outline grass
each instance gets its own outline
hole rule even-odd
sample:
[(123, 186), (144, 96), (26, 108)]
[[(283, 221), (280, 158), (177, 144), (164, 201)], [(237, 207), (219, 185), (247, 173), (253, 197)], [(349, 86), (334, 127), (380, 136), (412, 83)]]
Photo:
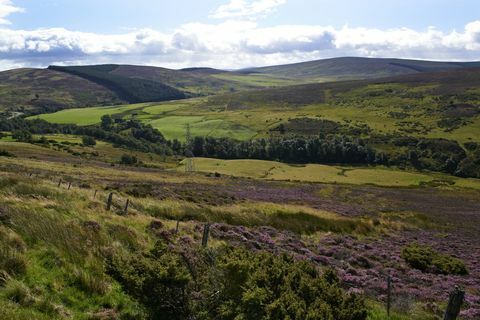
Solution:
[[(260, 193), (297, 191), (310, 188), (311, 184), (273, 182), (265, 180), (320, 180), (330, 184), (317, 186), (326, 193), (317, 197), (340, 205), (345, 197), (353, 206), (359, 197), (374, 210), (384, 210), (384, 203), (360, 185), (370, 183), (386, 186), (416, 186), (426, 182), (425, 188), (434, 188), (429, 183), (444, 176), (427, 173), (398, 171), (386, 168), (361, 168), (313, 165), (299, 166), (263, 161), (197, 159), (197, 170), (255, 178), (263, 181), (243, 180), (226, 176), (214, 177), (201, 173), (187, 174), (178, 172), (146, 168), (115, 166), (74, 156), (66, 152), (24, 143), (0, 142), (0, 149), (7, 148), (16, 154), (17, 158), (0, 157), (0, 247), (19, 247), (19, 255), (0, 252), (0, 261), (10, 259), (9, 276), (4, 285), (0, 285), (0, 318), (13, 319), (36, 319), (59, 318), (88, 319), (105, 308), (117, 310), (123, 318), (138, 319), (139, 305), (122, 291), (119, 285), (105, 274), (101, 252), (139, 252), (150, 249), (157, 238), (148, 228), (153, 221), (161, 221), (165, 232), (175, 228), (177, 219), (181, 221), (181, 236), (187, 236), (196, 243), (201, 241), (200, 226), (205, 222), (225, 223), (247, 232), (272, 227), (274, 234), (294, 235), (303, 241), (317, 241), (324, 236), (367, 238), (374, 238), (401, 231), (400, 225), (422, 228), (413, 212), (403, 219), (374, 216), (339, 215), (333, 212), (335, 208), (321, 209), (307, 201), (276, 199), (274, 195), (266, 200), (253, 200)], [(105, 144), (99, 144), (93, 148), (71, 145), (74, 150), (95, 150), (106, 153), (100, 159), (114, 158), (117, 152), (124, 152)], [(413, 306), (406, 317), (397, 309), (391, 319), (430, 319), (419, 307)], [(369, 320), (386, 319), (381, 305), (371, 305), (369, 309)], [(114, 205), (111, 212), (105, 211), (105, 198), (114, 191)], [(212, 235), (211, 249), (222, 246), (227, 240)], [(467, 185), (478, 186), (478, 180), (449, 178)], [(73, 182), (72, 190), (68, 191), (65, 184), (57, 188), (58, 178)], [(448, 188), (456, 194), (479, 192), (460, 189), (458, 184)], [(127, 198), (131, 200), (129, 215), (120, 214)], [(71, 136), (48, 136), (58, 140), (70, 141)], [(148, 186), (152, 193), (141, 194), (142, 186)], [(416, 193), (417, 189), (404, 188), (400, 191)], [(382, 193), (394, 192), (398, 190), (383, 188)], [(152, 163), (162, 164), (161, 159), (152, 159)], [(231, 193), (234, 187), (239, 188), (238, 193)], [(2, 216), (3, 211), (8, 213), (8, 219)], [(98, 190), (97, 197), (93, 198), (94, 190)], [(247, 190), (249, 195), (241, 195)]]
[(226, 73), (220, 74), (213, 75), (213, 77), (224, 80), (228, 80), (250, 86), (266, 87), (281, 86), (296, 84), (298, 84), (299, 81), (295, 79), (290, 79), (278, 77), (271, 76), (263, 74), (243, 75), (239, 75), (233, 74)]
[(113, 106), (107, 107), (79, 108), (80, 109), (69, 109), (50, 114), (44, 114), (37, 116), (30, 117), (29, 119), (33, 119), (37, 118), (45, 120), (53, 123), (66, 124), (88, 125), (99, 123), (102, 116), (107, 115), (113, 115), (141, 108), (143, 104), (134, 104), (132, 105)]
[[(195, 169), (201, 172), (218, 173), (227, 175), (260, 179), (297, 181), (310, 182), (334, 183), (360, 185), (367, 184), (389, 187), (412, 187), (430, 183), (443, 179), (451, 180), (455, 186), (477, 189), (480, 189), (480, 180), (476, 179), (466, 179), (447, 176), (431, 173), (410, 172), (402, 170), (398, 170), (382, 167), (370, 167), (366, 168), (352, 167), (343, 167), (313, 164), (301, 165), (290, 165), (278, 162), (257, 160), (223, 160), (203, 158), (195, 158)], [(182, 163), (177, 170), (184, 171), (184, 166)]]
[(185, 140), (186, 127), (189, 123), (192, 134), (200, 136), (229, 137), (235, 137), (241, 140), (246, 140), (255, 135), (255, 132), (246, 127), (228, 121), (217, 119), (210, 119), (200, 116), (169, 116), (149, 122), (153, 127), (161, 131), (167, 139), (174, 139)]

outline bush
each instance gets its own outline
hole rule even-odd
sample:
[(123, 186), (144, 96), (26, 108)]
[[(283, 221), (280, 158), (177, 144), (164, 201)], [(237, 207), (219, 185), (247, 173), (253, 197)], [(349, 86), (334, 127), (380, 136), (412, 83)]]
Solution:
[(32, 135), (29, 131), (25, 130), (16, 130), (12, 132), (12, 138), (16, 140), (26, 142), (30, 142), (32, 139)]
[(256, 254), (245, 250), (231, 249), (221, 259), (220, 268), (223, 274), (223, 291), (220, 295), (222, 300), (217, 310), (218, 314), (213, 318), (224, 319), (325, 319), (348, 320), (362, 320), (367, 318), (365, 303), (359, 296), (352, 294), (346, 294), (340, 287), (339, 280), (334, 271), (328, 270), (322, 273), (312, 264), (306, 261), (296, 261), (291, 257), (284, 255), (278, 256), (267, 253)]
[(89, 136), (83, 136), (82, 139), (82, 144), (85, 146), (94, 146), (96, 145), (96, 141), (93, 137)]
[(15, 157), (15, 155), (5, 150), (0, 150), (0, 156), (9, 157)]
[(107, 270), (112, 277), (119, 281), (125, 291), (144, 305), (149, 310), (152, 319), (184, 319), (188, 318), (189, 310), (188, 298), (186, 292), (191, 279), (187, 269), (180, 257), (169, 252), (167, 248), (163, 243), (157, 242), (154, 249), (148, 253), (141, 254), (121, 255), (115, 254), (108, 258)]
[(468, 270), (463, 261), (457, 258), (435, 252), (431, 247), (420, 245), (416, 243), (412, 243), (403, 249), (401, 255), (404, 260), (413, 268), (426, 272), (444, 274), (451, 274), (464, 275), (468, 274)]
[(121, 158), (120, 163), (126, 165), (133, 165), (138, 163), (138, 159), (133, 155), (124, 154)]
[(340, 288), (339, 279), (333, 271), (320, 272), (315, 265), (307, 261), (298, 261), (286, 255), (276, 255), (269, 253), (255, 253), (242, 249), (227, 247), (211, 250), (202, 250), (184, 243), (177, 247), (172, 243), (168, 246), (159, 240), (151, 251), (142, 253), (123, 254), (113, 253), (107, 259), (108, 271), (122, 286), (124, 290), (143, 304), (149, 311), (151, 319), (261, 319), (315, 319), (366, 320), (366, 307), (363, 299), (356, 295), (346, 293)]

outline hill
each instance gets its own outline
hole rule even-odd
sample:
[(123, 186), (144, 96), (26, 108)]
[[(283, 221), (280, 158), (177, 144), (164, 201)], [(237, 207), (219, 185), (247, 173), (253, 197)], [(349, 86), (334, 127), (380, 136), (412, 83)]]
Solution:
[(398, 59), (370, 58), (347, 57), (343, 57), (283, 65), (246, 69), (239, 71), (245, 74), (261, 74), (287, 78), (303, 79), (336, 80), (377, 78), (390, 76), (429, 72), (445, 71), (466, 68), (480, 67), (480, 62), (441, 62), (414, 60)]
[[(253, 91), (247, 94), (244, 99), (249, 100), (261, 100), (283, 104), (296, 103), (319, 103), (324, 100), (320, 95), (312, 94), (309, 90), (327, 90), (340, 91), (362, 86), (371, 82), (354, 82), (330, 83), (320, 87), (315, 84), (356, 79), (369, 80), (395, 76), (426, 74), (425, 77), (399, 79), (400, 82), (436, 81), (435, 73), (469, 70), (480, 65), (475, 62), (437, 62), (394, 59), (339, 58), (288, 65), (249, 69), (236, 71), (225, 71), (209, 68), (190, 68), (179, 70), (147, 66), (121, 65), (101, 65), (68, 67), (52, 66), (47, 69), (22, 69), (0, 72), (0, 111), (24, 112), (29, 114), (46, 113), (63, 109), (124, 103), (157, 102), (169, 100), (177, 100), (192, 97), (217, 95), (254, 89), (269, 89), (257, 94)], [(307, 101), (298, 101), (303, 96)], [(446, 77), (443, 73), (437, 77)], [(459, 78), (459, 87), (463, 80)], [(284, 89), (271, 89), (280, 87)]]
[[(296, 312), (292, 319), (307, 319), (309, 314), (342, 320), (375, 320), (388, 318), (384, 307), (386, 275), (394, 275), (391, 318), (401, 320), (435, 319), (444, 309), (454, 286), (464, 288), (468, 300), (462, 307), (465, 320), (478, 320), (480, 292), (478, 257), (480, 253), (479, 180), (458, 178), (446, 189), (444, 180), (452, 177), (422, 172), (405, 173), (392, 168), (306, 167), (262, 161), (220, 161), (198, 158), (199, 173), (186, 173), (178, 159), (117, 147), (102, 139), (87, 147), (77, 136), (50, 134), (24, 142), (0, 139), (0, 319), (40, 319), (192, 319), (201, 314), (203, 319), (231, 319), (240, 314), (245, 319), (256, 319), (255, 314), (262, 313), (273, 319), (287, 319), (289, 310)], [(137, 165), (120, 164), (126, 153), (136, 158)], [(280, 303), (289, 308), (277, 308)]]
[(52, 70), (42, 69), (18, 69), (8, 71), (0, 72), (0, 111), (27, 112), (25, 113), (38, 112), (52, 112), (63, 109), (73, 107), (82, 107), (96, 105), (108, 105), (121, 103), (126, 101), (121, 99), (114, 93), (102, 86), (76, 76)]

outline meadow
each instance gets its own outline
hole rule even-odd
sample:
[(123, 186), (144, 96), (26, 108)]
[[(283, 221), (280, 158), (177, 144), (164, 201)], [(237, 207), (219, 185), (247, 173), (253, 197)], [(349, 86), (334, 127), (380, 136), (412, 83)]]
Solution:
[[(361, 167), (335, 166), (314, 164), (300, 165), (280, 163), (280, 162), (256, 160), (224, 160), (204, 158), (194, 158), (195, 170), (200, 172), (215, 173), (232, 176), (269, 180), (288, 181), (311, 182), (342, 184), (361, 185), (368, 184), (387, 187), (416, 187), (424, 185), (439, 184), (445, 187), (463, 187), (476, 189), (480, 190), (480, 180), (459, 178), (430, 172), (407, 171), (393, 168), (381, 167)], [(177, 169), (177, 171), (185, 171), (185, 159)]]

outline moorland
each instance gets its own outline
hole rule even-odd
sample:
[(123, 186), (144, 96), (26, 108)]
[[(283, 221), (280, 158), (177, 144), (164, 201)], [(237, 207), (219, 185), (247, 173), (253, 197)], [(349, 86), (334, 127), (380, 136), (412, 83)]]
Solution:
[(0, 75), (0, 319), (334, 319), (343, 320), (386, 319), (387, 279), (391, 279), (391, 319), (441, 319), (452, 290), (457, 286), (466, 292), (460, 319), (477, 319), (480, 315), (480, 244), (478, 236), (480, 221), (480, 74), (479, 64), (383, 59), (341, 58), (290, 65), (227, 71), (205, 68), (175, 70), (153, 67), (114, 65), (9, 70)]

